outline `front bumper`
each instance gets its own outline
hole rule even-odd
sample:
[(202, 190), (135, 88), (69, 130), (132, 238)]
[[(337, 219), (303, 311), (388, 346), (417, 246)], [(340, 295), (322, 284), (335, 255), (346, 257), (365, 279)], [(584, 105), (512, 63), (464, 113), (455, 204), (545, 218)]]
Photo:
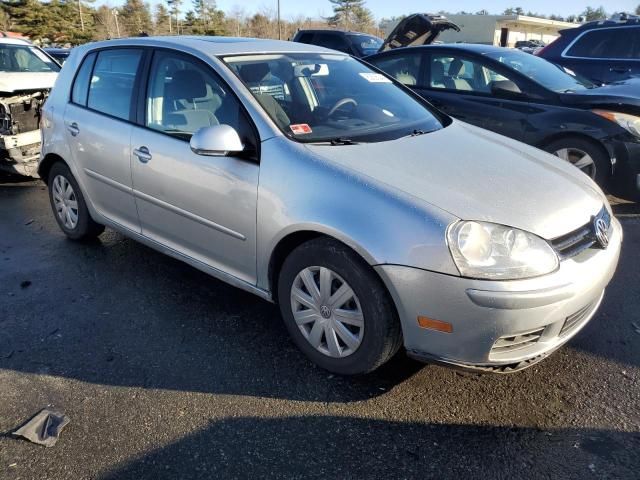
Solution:
[[(605, 288), (613, 276), (618, 262), (623, 235), (620, 223), (613, 218), (610, 242), (607, 250), (589, 249), (572, 258), (563, 261), (557, 272), (537, 278), (513, 281), (492, 281), (468, 279), (398, 265), (378, 265), (376, 269), (387, 286), (394, 300), (401, 320), (405, 346), (410, 356), (424, 360), (434, 361), (464, 368), (495, 371), (512, 371), (527, 367), (544, 358), (572, 338), (595, 314), (602, 299)], [(451, 324), (453, 330), (449, 333), (420, 327), (417, 321), (419, 315)]]
[(4, 135), (0, 134), (0, 168), (9, 172), (32, 177), (38, 177), (37, 169), (41, 145), (41, 137), (40, 130), (35, 130), (13, 135)]
[(633, 139), (614, 141), (607, 145), (616, 160), (611, 184), (609, 187), (610, 192), (617, 196), (634, 200), (640, 200), (640, 142), (634, 137), (628, 137)]

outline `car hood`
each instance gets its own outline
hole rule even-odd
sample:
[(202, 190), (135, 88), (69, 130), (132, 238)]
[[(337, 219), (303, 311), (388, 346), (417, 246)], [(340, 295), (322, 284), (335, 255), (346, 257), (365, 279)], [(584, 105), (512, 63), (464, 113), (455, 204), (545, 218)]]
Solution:
[(587, 90), (582, 90), (577, 93), (569, 93), (560, 95), (561, 100), (564, 104), (578, 107), (609, 108), (614, 110), (633, 114), (640, 115), (640, 98), (637, 94), (640, 89), (640, 78), (634, 78), (622, 82), (618, 82)]
[(493, 222), (526, 230), (546, 239), (552, 239), (579, 228), (599, 212), (606, 200), (597, 186), (585, 175), (573, 166), (537, 149), (455, 120), (449, 127), (427, 134), (386, 142), (338, 146), (306, 145), (327, 162), (333, 162), (362, 176), (371, 183), (376, 181), (403, 192), (448, 212), (461, 219)]
[(58, 72), (2, 72), (0, 75), (0, 92), (5, 93), (11, 93), (24, 92), (40, 90), (47, 90), (53, 88)]
[(400, 21), (386, 39), (377, 53), (397, 48), (413, 46), (427, 45), (433, 43), (438, 37), (440, 33), (446, 30), (452, 29), (459, 32), (460, 28), (445, 17), (441, 15), (419, 14), (413, 14)]

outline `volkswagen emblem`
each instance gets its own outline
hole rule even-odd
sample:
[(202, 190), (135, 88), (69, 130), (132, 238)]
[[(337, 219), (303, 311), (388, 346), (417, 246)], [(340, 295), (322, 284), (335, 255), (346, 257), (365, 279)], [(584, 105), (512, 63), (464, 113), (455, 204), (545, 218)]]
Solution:
[(596, 240), (599, 245), (602, 249), (606, 249), (609, 243), (608, 231), (608, 227), (606, 223), (602, 218), (597, 218), (594, 223), (594, 229)]
[(331, 310), (328, 306), (324, 305), (322, 305), (320, 309), (321, 316), (326, 319), (329, 319), (331, 316)]

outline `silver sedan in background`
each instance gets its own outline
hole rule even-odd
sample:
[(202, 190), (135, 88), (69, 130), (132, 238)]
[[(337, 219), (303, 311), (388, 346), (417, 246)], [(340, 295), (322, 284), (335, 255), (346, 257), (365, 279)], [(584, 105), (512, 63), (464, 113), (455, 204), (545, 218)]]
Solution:
[(595, 313), (617, 265), (623, 232), (600, 188), (576, 168), (534, 148), (447, 117), (389, 77), (344, 54), (304, 44), (232, 38), (170, 37), (129, 39), (90, 44), (73, 50), (45, 107), (42, 124), (43, 150), (38, 172), (48, 183), (53, 213), (64, 234), (78, 240), (99, 236), (105, 225), (227, 282), (278, 303), (293, 341), (313, 362), (340, 375), (370, 372), (391, 358), (403, 346), (415, 358), (482, 370), (514, 371), (542, 359), (578, 332)]

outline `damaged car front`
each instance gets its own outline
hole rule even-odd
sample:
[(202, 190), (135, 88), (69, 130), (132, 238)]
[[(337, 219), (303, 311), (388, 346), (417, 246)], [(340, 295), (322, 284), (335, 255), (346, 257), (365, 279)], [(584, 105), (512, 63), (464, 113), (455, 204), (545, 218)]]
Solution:
[(40, 125), (42, 108), (60, 70), (60, 66), (39, 48), (24, 40), (5, 38), (0, 38), (0, 170), (27, 176), (37, 177), (37, 164), (41, 146)]

